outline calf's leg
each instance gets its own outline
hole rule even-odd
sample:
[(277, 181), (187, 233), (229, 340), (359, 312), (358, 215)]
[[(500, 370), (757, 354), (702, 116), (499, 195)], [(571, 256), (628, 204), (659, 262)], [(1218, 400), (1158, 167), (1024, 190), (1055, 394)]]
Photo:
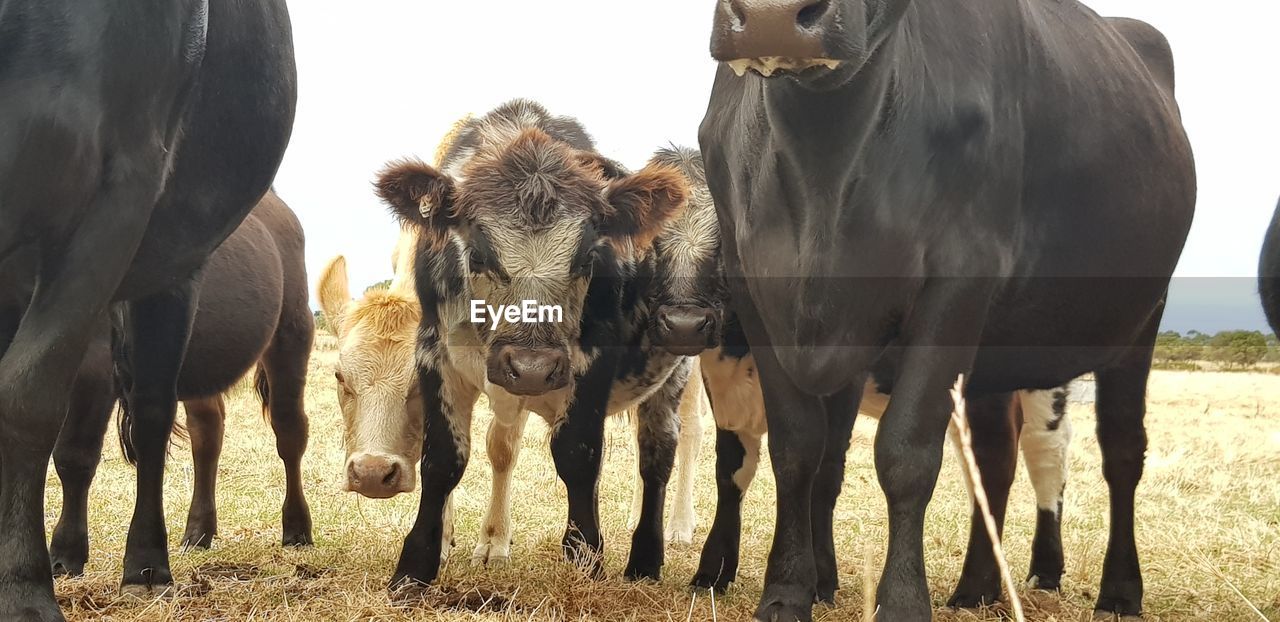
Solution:
[[(524, 429), (528, 418), (528, 412), (517, 409), (519, 404), (511, 404), (507, 412), (495, 415), (488, 430), (487, 451), (493, 473), (490, 504), (483, 521), (477, 545), (472, 556), (472, 564), (501, 566), (509, 563), (513, 538), (511, 518), (512, 482), (522, 443)], [(494, 403), (495, 412), (502, 407)]]
[(672, 517), (665, 534), (666, 541), (675, 544), (692, 544), (696, 523), (696, 513), (694, 505), (698, 460), (701, 452), (703, 431), (702, 418), (706, 401), (700, 369), (695, 365), (684, 391), (679, 408), (680, 434), (677, 447), (676, 460), (678, 477), (672, 511)]
[(680, 424), (678, 410), (688, 381), (689, 365), (680, 365), (661, 388), (639, 405), (636, 415), (638, 420), (637, 437), (639, 451), (640, 473), (644, 491), (639, 521), (633, 533), (629, 559), (625, 572), (625, 578), (658, 580), (665, 557), (663, 518), (667, 486), (674, 464)]
[(1020, 393), (1024, 422), (1020, 438), (1020, 445), (1030, 481), (1035, 491), (1037, 502), (1037, 517), (1028, 582), (1033, 589), (1060, 590), (1064, 564), (1061, 530), (1064, 491), (1068, 472), (1068, 455), (1072, 434), (1071, 422), (1066, 412), (1068, 395), (1066, 386), (1052, 391), (1025, 391)]
[(209, 549), (217, 533), (216, 486), (217, 471), (224, 438), (225, 414), (225, 401), (219, 396), (184, 401), (194, 467), (194, 487), (182, 544), (182, 549)]
[(741, 529), (741, 507), (742, 499), (754, 478), (759, 462), (762, 437), (749, 433), (717, 429), (716, 446), (716, 474), (717, 496), (716, 513), (701, 554), (698, 568), (691, 582), (691, 586), (723, 592), (735, 581), (739, 564)]
[(447, 380), (439, 369), (427, 368), (419, 372), (425, 415), (422, 472), (422, 491), (418, 514), (413, 527), (405, 539), (391, 583), (392, 588), (410, 584), (427, 585), (437, 579), (446, 540), (445, 515), (452, 514), (450, 501), (451, 495), (465, 471), (469, 459), (472, 410), (478, 394), (452, 376)]

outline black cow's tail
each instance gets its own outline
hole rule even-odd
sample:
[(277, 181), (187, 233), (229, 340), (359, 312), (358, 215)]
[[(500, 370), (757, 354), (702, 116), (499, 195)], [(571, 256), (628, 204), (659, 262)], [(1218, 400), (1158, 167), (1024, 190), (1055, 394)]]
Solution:
[(122, 455), (129, 464), (137, 466), (136, 450), (132, 440), (133, 417), (129, 397), (132, 386), (132, 371), (124, 331), (127, 309), (122, 305), (117, 305), (112, 313), (111, 340), (113, 388), (119, 406), (117, 419), (118, 439)]

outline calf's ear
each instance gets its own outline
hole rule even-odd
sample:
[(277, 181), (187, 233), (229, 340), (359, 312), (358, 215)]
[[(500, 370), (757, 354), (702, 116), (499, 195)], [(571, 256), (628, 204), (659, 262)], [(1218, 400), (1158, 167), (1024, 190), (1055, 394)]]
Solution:
[(605, 199), (610, 208), (603, 217), (600, 226), (603, 234), (612, 237), (629, 237), (638, 248), (647, 249), (662, 231), (668, 222), (677, 216), (684, 207), (689, 193), (688, 182), (676, 168), (662, 165), (649, 165), (638, 172), (610, 182), (605, 193)]
[(405, 223), (415, 225), (428, 232), (443, 233), (459, 222), (455, 212), (456, 187), (452, 178), (420, 160), (407, 159), (392, 162), (379, 174), (375, 184), (375, 192), (391, 209), (392, 213)]
[(346, 311), (351, 302), (349, 290), (346, 261), (344, 256), (338, 255), (329, 261), (322, 271), (317, 283), (317, 294), (323, 315), (329, 331), (341, 340), (344, 336), (343, 324)]

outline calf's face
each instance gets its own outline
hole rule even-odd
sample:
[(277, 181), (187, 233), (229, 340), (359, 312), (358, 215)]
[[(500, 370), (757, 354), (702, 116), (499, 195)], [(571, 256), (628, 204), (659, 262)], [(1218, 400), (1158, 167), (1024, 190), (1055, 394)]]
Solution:
[(343, 417), (346, 460), (344, 471), (346, 489), (371, 498), (387, 498), (414, 490), (423, 434), (423, 406), (418, 387), (414, 357), (414, 341), (421, 312), (417, 300), (410, 294), (391, 291), (372, 291), (359, 301), (350, 300), (344, 259), (338, 257), (325, 268), (318, 287), (321, 306), (330, 327), (339, 338), (339, 358), (335, 368), (338, 399)]
[(654, 243), (654, 250), (657, 262), (650, 328), (650, 337), (655, 344), (676, 355), (691, 356), (719, 346), (725, 307), (728, 295), (720, 254), (720, 233), (715, 209), (704, 179), (690, 179), (690, 197), (682, 214), (670, 223)]
[[(459, 245), (470, 297), (484, 307), (483, 323), (473, 324), (485, 357), (488, 381), (515, 395), (534, 396), (570, 387), (574, 376), (585, 372), (588, 363), (579, 346), (584, 307), (591, 279), (623, 274), (626, 263), (649, 248), (654, 238), (683, 205), (688, 188), (678, 172), (664, 167), (649, 167), (632, 175), (607, 176), (613, 166), (596, 154), (578, 151), (538, 130), (527, 130), (508, 143), (476, 151), (457, 179), (415, 160), (393, 163), (378, 177), (377, 193), (404, 221), (417, 225), (436, 250)], [(511, 322), (511, 316), (494, 317), (494, 311), (513, 306), (524, 308), (547, 309)]]

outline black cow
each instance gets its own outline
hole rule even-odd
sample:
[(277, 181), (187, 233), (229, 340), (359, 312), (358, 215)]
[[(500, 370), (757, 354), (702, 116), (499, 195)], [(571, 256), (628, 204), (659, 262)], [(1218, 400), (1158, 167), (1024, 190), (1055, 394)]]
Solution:
[(1259, 289), (1264, 310), (1273, 330), (1280, 335), (1280, 203), (1274, 216), (1265, 238), (1259, 268)]
[(43, 528), (43, 494), (48, 462), (68, 407), (68, 393), (89, 343), (105, 321), (112, 301), (126, 301), (121, 326), (135, 384), (130, 399), (136, 417), (132, 435), (139, 457), (138, 500), (126, 547), (124, 588), (142, 592), (171, 583), (162, 507), (163, 464), (176, 404), (176, 381), (195, 307), (199, 271), (214, 248), (232, 232), (270, 186), (291, 131), (297, 91), (290, 26), (284, 1), (177, 0), (169, 2), (83, 3), (64, 0), (13, 0), (0, 4), (0, 226), (0, 509), (0, 619), (59, 620)]
[(721, 0), (710, 46), (721, 66), (699, 135), (721, 226), (731, 296), (760, 370), (778, 492), (777, 528), (758, 617), (764, 620), (810, 619), (816, 584), (833, 585), (835, 568), (827, 550), (816, 557), (812, 521), (827, 513), (842, 475), (839, 464), (866, 377), (890, 383), (892, 397), (875, 442), (877, 472), (888, 503), (890, 530), (887, 558), (877, 595), (881, 620), (922, 620), (931, 617), (922, 539), (925, 509), (938, 475), (951, 401), (948, 390), (963, 373), (971, 400), (1023, 388), (1048, 389), (1090, 371), (1097, 376), (1098, 435), (1111, 494), (1111, 532), (1097, 609), (1126, 615), (1141, 612), (1142, 584), (1134, 533), (1134, 493), (1142, 472), (1146, 379), (1168, 284), (1191, 224), (1195, 198), (1195, 166), (1164, 69), (1173, 63), (1158, 32), (1129, 21), (1122, 30), (1143, 32), (1136, 47), (1160, 58), (1145, 59), (1119, 30), (1074, 0), (974, 2), (887, 0)]

